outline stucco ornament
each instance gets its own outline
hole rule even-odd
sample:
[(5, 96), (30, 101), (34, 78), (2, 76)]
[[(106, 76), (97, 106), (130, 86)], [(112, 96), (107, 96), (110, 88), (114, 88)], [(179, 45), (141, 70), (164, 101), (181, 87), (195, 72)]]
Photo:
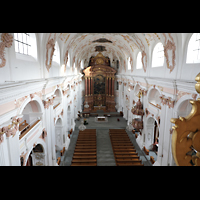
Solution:
[[(169, 32), (168, 34), (170, 39), (167, 40), (167, 38), (164, 32), (163, 34), (165, 38), (164, 52), (165, 58), (166, 56), (167, 68), (170, 69), (170, 73), (172, 72), (175, 67), (175, 56), (176, 46), (173, 38)], [(170, 50), (172, 51), (171, 66), (169, 63), (169, 58), (168, 51)]]
[(64, 61), (65, 66), (67, 66), (68, 58), (68, 49), (65, 54)]
[(146, 51), (142, 51), (142, 64), (144, 72), (146, 72), (147, 66), (147, 56), (145, 52)]
[(13, 36), (11, 34), (7, 33), (2, 33), (1, 37), (0, 50), (0, 68), (4, 67), (6, 65), (5, 52), (5, 48), (10, 48), (12, 46), (13, 40)]
[(54, 38), (51, 38), (51, 33), (49, 36), (46, 46), (46, 63), (45, 61), (46, 67), (49, 73), (49, 69), (51, 68), (52, 60), (55, 49), (54, 46), (55, 48), (56, 33), (54, 34)]

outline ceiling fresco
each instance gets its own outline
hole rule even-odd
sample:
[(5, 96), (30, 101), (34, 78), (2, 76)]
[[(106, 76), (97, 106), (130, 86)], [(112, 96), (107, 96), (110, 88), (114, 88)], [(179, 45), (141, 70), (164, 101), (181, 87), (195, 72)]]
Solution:
[[(132, 55), (136, 52), (140, 51), (146, 53), (150, 45), (154, 42), (160, 40), (161, 33), (58, 33), (58, 37), (64, 44), (64, 52), (69, 52), (73, 62), (79, 63), (83, 60), (89, 61), (91, 56), (96, 56), (98, 52), (98, 46), (103, 46), (103, 55), (113, 58), (111, 59), (117, 59), (121, 62), (127, 62), (128, 56), (133, 60)], [(102, 48), (99, 48), (101, 52)]]

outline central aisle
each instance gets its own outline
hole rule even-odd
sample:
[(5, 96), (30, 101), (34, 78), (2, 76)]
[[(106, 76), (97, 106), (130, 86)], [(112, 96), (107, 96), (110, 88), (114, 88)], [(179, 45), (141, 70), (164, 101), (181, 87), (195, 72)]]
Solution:
[(96, 134), (97, 132), (97, 166), (116, 166), (115, 161), (115, 160), (114, 156), (110, 139), (109, 134), (109, 129), (97, 129)]

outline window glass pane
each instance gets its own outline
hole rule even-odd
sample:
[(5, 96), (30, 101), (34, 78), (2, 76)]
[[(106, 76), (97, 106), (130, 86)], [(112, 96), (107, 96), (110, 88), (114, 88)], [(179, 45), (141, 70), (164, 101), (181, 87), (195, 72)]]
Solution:
[(19, 42), (15, 41), (15, 52), (18, 52), (18, 43)]
[(196, 33), (196, 39), (199, 40), (200, 40), (200, 33)]
[(18, 33), (14, 33), (14, 39), (17, 40), (18, 40), (18, 35), (17, 37)]
[(131, 70), (130, 57), (128, 59), (128, 70)]
[(154, 48), (153, 52), (152, 61), (152, 67), (158, 67), (163, 66), (164, 62), (164, 49), (162, 43), (158, 43)]
[(27, 54), (27, 45), (26, 44), (22, 45), (24, 46), (24, 54)]
[(141, 52), (139, 52), (137, 58), (136, 70), (137, 69), (141, 69), (142, 67), (142, 63), (141, 59), (142, 57)]
[(21, 41), (22, 41), (22, 33), (18, 33), (18, 40)]
[(27, 43), (26, 40), (26, 35), (27, 34), (23, 33), (23, 43)]
[(19, 53), (23, 53), (23, 47), (22, 43), (19, 42)]
[(200, 54), (199, 56), (200, 52), (199, 53), (200, 45), (200, 33), (194, 33), (191, 37), (188, 44), (187, 54), (187, 58), (186, 63), (199, 63), (200, 61)]
[(31, 47), (27, 45), (27, 54), (30, 55), (31, 55)]

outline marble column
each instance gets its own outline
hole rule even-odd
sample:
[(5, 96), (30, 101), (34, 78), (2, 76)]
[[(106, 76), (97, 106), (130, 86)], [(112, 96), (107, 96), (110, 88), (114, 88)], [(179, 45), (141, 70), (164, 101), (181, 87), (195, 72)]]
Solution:
[(51, 96), (50, 103), (50, 107), (49, 105), (50, 113), (50, 122), (51, 138), (51, 143), (52, 159), (52, 166), (56, 166), (56, 157), (55, 142), (55, 132), (54, 117), (53, 102), (54, 101), (52, 97)]
[(109, 78), (107, 76), (106, 81), (106, 96), (108, 96), (109, 92)]
[(114, 82), (115, 78), (112, 78), (112, 96), (114, 96)]
[(8, 149), (8, 145), (6, 139), (6, 134), (3, 134), (3, 140), (0, 145), (0, 166), (7, 166), (11, 165), (9, 159)]
[(45, 129), (47, 132), (47, 142), (46, 140), (47, 146), (47, 162), (48, 160), (47, 164), (48, 166), (52, 166), (52, 153), (51, 146), (52, 142), (51, 139), (52, 141), (51, 133), (50, 118), (51, 117), (50, 114), (50, 110), (49, 105), (50, 107), (50, 103), (49, 99), (45, 99), (47, 100), (44, 100), (44, 119)]
[(94, 87), (94, 81), (92, 76), (91, 79), (91, 95), (93, 95), (93, 89), (94, 91), (93, 85)]
[(89, 97), (91, 94), (91, 77), (89, 77), (88, 80), (89, 84), (88, 82), (89, 88)]
[(111, 89), (111, 83), (112, 85), (111, 80), (111, 76), (109, 79), (109, 96), (112, 96)]
[(86, 97), (88, 93), (87, 90), (87, 77), (85, 77), (85, 95)]

